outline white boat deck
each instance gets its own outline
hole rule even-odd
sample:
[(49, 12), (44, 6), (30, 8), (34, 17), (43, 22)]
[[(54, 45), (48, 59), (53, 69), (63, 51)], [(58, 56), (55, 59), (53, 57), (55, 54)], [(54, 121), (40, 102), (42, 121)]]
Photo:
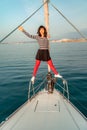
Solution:
[(53, 94), (48, 94), (44, 89), (44, 91), (37, 93), (39, 94), (32, 99), (32, 100), (27, 102), (18, 110), (4, 123), (1, 125), (0, 130), (87, 130), (87, 120), (83, 118), (83, 117), (76, 109), (72, 107), (72, 105), (68, 102), (67, 102), (55, 89)]

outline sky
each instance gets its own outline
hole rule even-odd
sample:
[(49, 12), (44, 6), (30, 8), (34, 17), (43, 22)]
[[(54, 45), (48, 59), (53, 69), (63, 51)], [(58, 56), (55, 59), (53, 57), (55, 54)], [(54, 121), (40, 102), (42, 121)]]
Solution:
[[(28, 17), (43, 4), (43, 0), (1, 0), (0, 3), (0, 40), (13, 30), (18, 26)], [(71, 22), (87, 37), (87, 0), (50, 0), (51, 3), (63, 13), (63, 15), (67, 17), (70, 21)], [(71, 38), (73, 38), (80, 37), (76, 32), (65, 20), (51, 5), (49, 2), (49, 19), (50, 35), (51, 39)], [(30, 18), (27, 22), (22, 25), (25, 29), (27, 31), (32, 34), (36, 34), (37, 32), (38, 27), (41, 25), (45, 25), (44, 20), (44, 8), (41, 8), (35, 15)], [(29, 39), (22, 34), (19, 30), (17, 30), (7, 38), (2, 42), (13, 42), (24, 41), (28, 41)]]

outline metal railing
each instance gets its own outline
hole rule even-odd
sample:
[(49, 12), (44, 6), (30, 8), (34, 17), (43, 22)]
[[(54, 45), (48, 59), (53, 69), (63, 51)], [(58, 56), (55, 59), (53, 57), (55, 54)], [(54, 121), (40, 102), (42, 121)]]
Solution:
[[(49, 86), (49, 80), (47, 79), (47, 76), (42, 81), (38, 81), (38, 84), (37, 84), (37, 79), (36, 79), (35, 84), (32, 84), (31, 79), (29, 83), (29, 88), (28, 88), (28, 99), (30, 99), (31, 97), (35, 96), (36, 93), (39, 92), (40, 90), (45, 88), (49, 92), (49, 88), (48, 87)], [(61, 91), (60, 92), (63, 94), (64, 97), (66, 97), (68, 100), (69, 101), (69, 89), (68, 89), (68, 82), (64, 78), (61, 78), (61, 83), (59, 83), (55, 77), (55, 83), (54, 83), (54, 86), (51, 87), (54, 87), (57, 86), (57, 88), (61, 88)], [(51, 79), (53, 81), (54, 78)], [(61, 83), (63, 83), (61, 84)], [(50, 84), (51, 85), (51, 84)]]
[(62, 79), (62, 84), (61, 84), (57, 82), (56, 83), (57, 87), (58, 87), (62, 90), (60, 91), (63, 95), (63, 96), (67, 98), (69, 102), (69, 94), (68, 83), (63, 77)]

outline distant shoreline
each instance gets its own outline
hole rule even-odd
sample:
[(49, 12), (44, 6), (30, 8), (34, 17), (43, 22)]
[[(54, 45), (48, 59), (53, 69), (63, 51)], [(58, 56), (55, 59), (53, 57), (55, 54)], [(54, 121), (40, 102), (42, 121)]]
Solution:
[(52, 42), (87, 42), (87, 39), (82, 38), (80, 39), (67, 39), (55, 40), (50, 41)]
[[(87, 39), (82, 38), (80, 39), (69, 39), (63, 38), (65, 39), (55, 40), (50, 40), (51, 43), (64, 43), (77, 42), (87, 42)], [(0, 43), (1, 44), (10, 44), (8, 43), (12, 44), (16, 43), (17, 44), (30, 43), (34, 43), (38, 41), (34, 40), (36, 41), (32, 40), (34, 41), (27, 41), (19, 42), (21, 41), (17, 42), (8, 42)]]

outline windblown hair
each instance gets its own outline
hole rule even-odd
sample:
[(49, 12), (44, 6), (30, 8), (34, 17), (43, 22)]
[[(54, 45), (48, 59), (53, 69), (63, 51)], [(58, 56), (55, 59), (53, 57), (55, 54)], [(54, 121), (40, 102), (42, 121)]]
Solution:
[(40, 36), (41, 36), (40, 31), (41, 28), (45, 29), (44, 30), (44, 37), (47, 37), (47, 32), (46, 28), (42, 25), (38, 28), (37, 34)]

